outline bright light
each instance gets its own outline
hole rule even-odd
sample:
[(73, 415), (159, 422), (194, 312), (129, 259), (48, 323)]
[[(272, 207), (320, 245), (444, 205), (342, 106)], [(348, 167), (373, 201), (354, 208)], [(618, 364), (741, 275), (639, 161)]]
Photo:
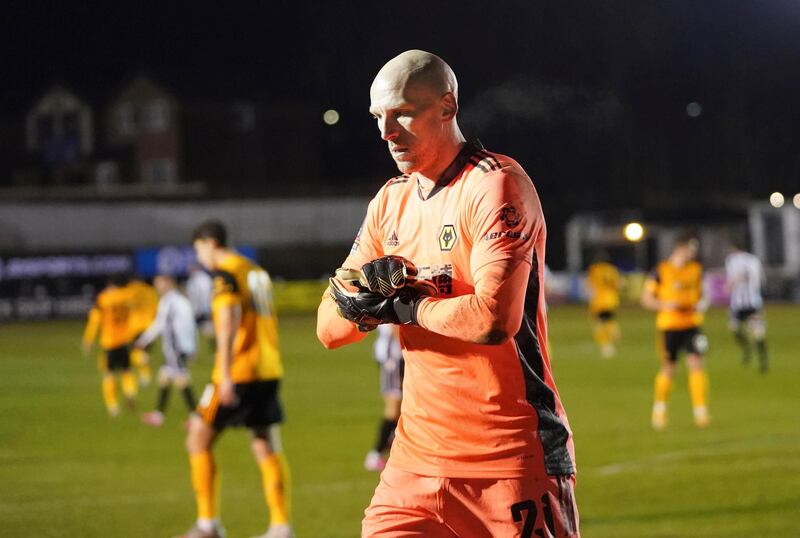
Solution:
[(688, 116), (694, 118), (699, 117), (702, 113), (702, 105), (697, 102), (691, 102), (686, 105), (686, 111)]
[(324, 112), (323, 116), (323, 120), (325, 124), (330, 125), (334, 125), (339, 122), (340, 117), (339, 112), (333, 109), (329, 109)]
[(800, 193), (798, 193), (794, 195), (793, 200), (793, 204), (795, 208), (800, 209)]
[(769, 198), (770, 204), (775, 208), (779, 208), (783, 206), (785, 201), (783, 195), (779, 192), (773, 192)]
[(623, 232), (625, 238), (629, 241), (633, 242), (637, 242), (641, 240), (644, 236), (644, 228), (641, 223), (636, 222), (632, 222), (625, 225)]

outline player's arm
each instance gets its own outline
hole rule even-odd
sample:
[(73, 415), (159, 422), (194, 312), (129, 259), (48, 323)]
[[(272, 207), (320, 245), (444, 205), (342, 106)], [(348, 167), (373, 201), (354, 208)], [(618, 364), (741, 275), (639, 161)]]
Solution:
[[(502, 344), (517, 333), (522, 321), (526, 293), (531, 272), (531, 256), (544, 255), (533, 250), (536, 237), (544, 231), (544, 221), (538, 197), (529, 178), (504, 171), (499, 171), (487, 175), (477, 184), (465, 213), (466, 223), (472, 237), (473, 246), (470, 258), (475, 293), (449, 298), (425, 298), (419, 301), (415, 314), (417, 324), (430, 331), (467, 342), (494, 345)], [(537, 257), (536, 266), (542, 271), (544, 264)]]
[[(339, 313), (338, 308), (328, 289), (323, 294), (318, 310), (316, 332), (319, 340), (326, 349), (333, 349), (363, 340), (368, 334), (359, 330), (356, 324), (342, 317)], [(359, 268), (364, 264), (382, 255), (381, 243), (377, 235), (377, 209), (381, 194), (380, 192), (370, 203), (363, 224), (357, 235), (350, 254), (344, 263), (342, 267)]]
[(101, 321), (101, 311), (95, 306), (89, 311), (87, 323), (82, 338), (82, 351), (86, 356), (91, 352), (93, 344), (97, 336)]
[(473, 275), (475, 282), (475, 293), (451, 298), (428, 298), (421, 301), (416, 313), (417, 324), (430, 331), (461, 340), (480, 344), (499, 345), (515, 335), (521, 326), (526, 289), (530, 272), (530, 262), (519, 260), (501, 260), (481, 267)]
[(710, 285), (704, 277), (701, 270), (699, 277), (699, 281), (698, 285), (700, 292), (700, 296), (698, 301), (695, 306), (696, 310), (700, 312), (703, 312), (707, 310), (710, 304), (711, 292)]
[(213, 321), (217, 345), (215, 357), (215, 363), (219, 376), (219, 401), (224, 405), (234, 404), (235, 396), (231, 375), (231, 367), (233, 359), (233, 344), (241, 322), (241, 297), (237, 282), (233, 276), (224, 272), (219, 272), (214, 275), (213, 283), (212, 302)]
[(657, 292), (659, 283), (658, 278), (657, 269), (654, 269), (652, 273), (646, 278), (642, 291), (640, 299), (641, 305), (646, 309), (656, 311), (663, 309), (663, 306), (657, 297)]
[(165, 300), (159, 301), (156, 316), (152, 323), (150, 325), (135, 342), (135, 347), (140, 348), (145, 348), (151, 343), (163, 332), (166, 322), (168, 308)]

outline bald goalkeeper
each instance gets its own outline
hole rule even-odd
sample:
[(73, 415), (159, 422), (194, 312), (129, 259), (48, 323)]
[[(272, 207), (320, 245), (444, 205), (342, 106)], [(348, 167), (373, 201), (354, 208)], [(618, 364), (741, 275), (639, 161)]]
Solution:
[(334, 278), (318, 309), (317, 335), (325, 347), (334, 348), (359, 341), (379, 324), (398, 324), (405, 362), (404, 398), (390, 457), (362, 524), (362, 536), (488, 537), (579, 536), (578, 515), (573, 492), (575, 471), (572, 435), (549, 365), (543, 281), (546, 229), (539, 200), (532, 182), (519, 164), (509, 157), (485, 150), (477, 139), (466, 140), (457, 124), (458, 86), (454, 72), (440, 57), (415, 49), (396, 56), (380, 69), (370, 88), (370, 112), (401, 174), (385, 183), (368, 206), (364, 223), (342, 267), (365, 277), (360, 286)]

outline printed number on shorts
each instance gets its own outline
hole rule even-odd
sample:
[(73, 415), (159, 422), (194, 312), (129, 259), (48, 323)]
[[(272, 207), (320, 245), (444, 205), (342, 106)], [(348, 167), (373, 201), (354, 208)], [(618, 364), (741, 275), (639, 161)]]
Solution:
[[(558, 497), (545, 493), (541, 497), (539, 506), (534, 500), (527, 500), (516, 503), (510, 507), (514, 522), (523, 522), (523, 527), (520, 536), (522, 538), (547, 538), (556, 535), (553, 512), (554, 507), (558, 512), (561, 527), (563, 527), (563, 536), (571, 536), (577, 531), (577, 523), (574, 510), (574, 500), (571, 482), (565, 477), (558, 477), (559, 486)], [(544, 527), (536, 528), (537, 518), (540, 505)]]
[(259, 269), (248, 272), (247, 281), (252, 300), (253, 306), (259, 316), (264, 317), (270, 317), (272, 310), (272, 285), (270, 277), (265, 271)]

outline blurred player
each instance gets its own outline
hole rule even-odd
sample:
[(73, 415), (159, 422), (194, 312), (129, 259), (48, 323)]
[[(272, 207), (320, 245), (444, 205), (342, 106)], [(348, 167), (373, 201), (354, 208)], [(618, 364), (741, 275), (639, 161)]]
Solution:
[(616, 311), (619, 305), (619, 273), (616, 267), (609, 262), (608, 254), (600, 249), (595, 255), (593, 263), (587, 268), (587, 282), (590, 291), (589, 310), (594, 319), (594, 338), (604, 358), (612, 358), (616, 352), (616, 346), (621, 337), (619, 326), (616, 320)]
[(173, 385), (181, 391), (189, 411), (193, 411), (196, 405), (191, 385), (187, 363), (196, 353), (197, 338), (194, 314), (189, 300), (178, 291), (175, 279), (168, 275), (157, 275), (154, 280), (154, 286), (160, 296), (156, 318), (143, 334), (135, 341), (135, 348), (143, 349), (150, 345), (158, 336), (162, 336), (162, 350), (164, 361), (158, 374), (159, 393), (156, 410), (145, 414), (141, 417), (145, 423), (155, 426), (162, 425), (170, 391)]
[[(133, 279), (127, 284), (126, 289), (131, 294), (131, 313), (130, 322), (134, 340), (149, 327), (155, 318), (159, 299), (158, 294), (154, 287), (139, 279)], [(148, 386), (152, 379), (149, 354), (146, 348), (134, 348), (131, 352), (131, 365), (138, 370), (140, 383), (144, 386)]]
[(227, 230), (221, 222), (211, 220), (201, 224), (194, 230), (193, 243), (199, 261), (213, 276), (212, 316), (216, 333), (217, 347), (212, 380), (202, 395), (196, 414), (190, 418), (187, 446), (196, 501), (198, 520), (182, 538), (216, 538), (225, 534), (218, 519), (219, 509), (216, 488), (217, 473), (210, 449), (219, 435), (227, 426), (246, 426), (251, 433), (251, 449), (261, 471), (263, 487), (269, 511), (270, 525), (263, 538), (285, 538), (293, 536), (289, 523), (288, 468), (282, 455), (278, 425), (284, 418), (278, 395), (279, 384), (283, 373), (277, 341), (277, 324), (272, 302), (272, 285), (268, 273), (244, 257), (227, 248)]
[(652, 426), (656, 429), (663, 429), (667, 423), (667, 401), (672, 387), (676, 363), (681, 352), (687, 352), (688, 380), (695, 424), (699, 427), (705, 427), (709, 424), (708, 401), (708, 380), (704, 363), (704, 356), (708, 346), (706, 336), (702, 333), (703, 313), (707, 307), (703, 286), (703, 267), (695, 259), (699, 245), (697, 240), (692, 234), (682, 234), (678, 238), (669, 258), (659, 263), (646, 279), (641, 299), (644, 308), (657, 311), (656, 324), (658, 332), (658, 345), (661, 356), (661, 367), (654, 384), (654, 402), (652, 412)]
[[(574, 456), (570, 428), (549, 367), (543, 273), (546, 230), (542, 210), (531, 180), (514, 159), (485, 150), (478, 140), (466, 141), (457, 124), (457, 83), (454, 73), (440, 57), (419, 50), (404, 52), (384, 65), (370, 87), (371, 111), (401, 175), (388, 181), (369, 204), (362, 228), (340, 274), (353, 274), (357, 268), (368, 285), (354, 291), (340, 278), (334, 278), (318, 309), (317, 336), (328, 349), (363, 340), (365, 332), (384, 322), (399, 325), (404, 358), (403, 407), (389, 458), (362, 524), (362, 536), (448, 536), (579, 536), (574, 494)], [(432, 284), (439, 294), (427, 297), (422, 290)]]
[(766, 339), (766, 323), (763, 316), (763, 300), (761, 294), (761, 286), (764, 276), (761, 262), (756, 256), (743, 250), (742, 246), (733, 244), (725, 261), (726, 273), (726, 286), (730, 293), (730, 327), (743, 353), (742, 360), (745, 365), (749, 363), (751, 356), (750, 338), (754, 341), (759, 356), (760, 372), (765, 373), (768, 369), (768, 361)]
[(373, 471), (382, 471), (386, 464), (386, 457), (391, 446), (400, 413), (402, 398), (402, 387), (404, 366), (398, 326), (386, 324), (377, 326), (377, 336), (374, 346), (374, 356), (379, 365), (380, 371), (380, 390), (384, 400), (384, 416), (380, 426), (376, 443), (371, 451), (367, 454), (364, 464), (366, 470)]
[(109, 279), (107, 287), (98, 294), (94, 307), (90, 310), (82, 341), (82, 349), (85, 355), (90, 355), (99, 329), (102, 354), (99, 362), (102, 375), (102, 394), (107, 411), (112, 418), (120, 413), (116, 389), (116, 377), (119, 376), (123, 393), (130, 409), (134, 407), (138, 388), (135, 374), (131, 372), (130, 356), (129, 352), (132, 334), (130, 324), (131, 303), (129, 294), (126, 288), (127, 280), (125, 276), (115, 275)]
[(213, 339), (213, 335), (214, 331), (211, 319), (211, 298), (213, 282), (211, 276), (199, 266), (193, 265), (189, 271), (189, 276), (186, 283), (186, 294), (192, 306), (194, 313), (197, 326), (201, 334)]

